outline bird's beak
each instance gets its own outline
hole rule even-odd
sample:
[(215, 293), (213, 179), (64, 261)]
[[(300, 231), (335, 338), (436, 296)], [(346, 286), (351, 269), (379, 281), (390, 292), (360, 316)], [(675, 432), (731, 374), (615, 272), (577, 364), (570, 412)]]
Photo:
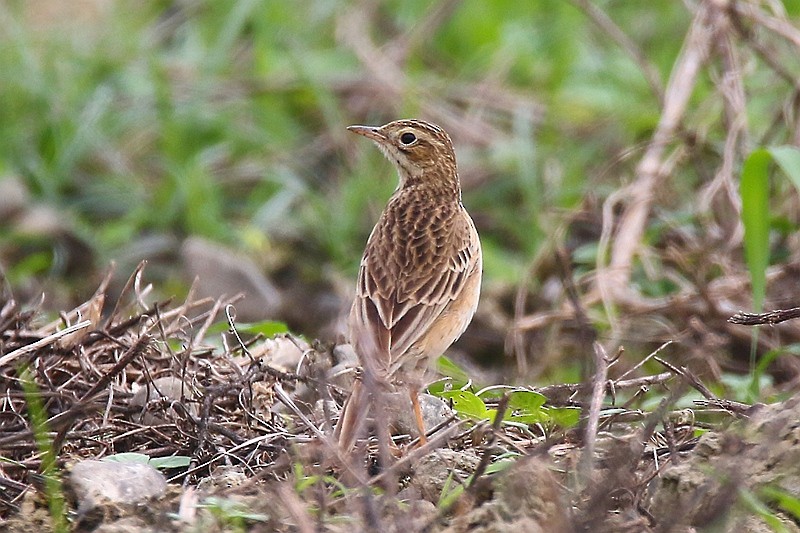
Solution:
[(347, 126), (347, 129), (352, 132), (366, 137), (380, 143), (385, 142), (386, 138), (380, 130), (381, 129), (377, 127), (358, 125)]

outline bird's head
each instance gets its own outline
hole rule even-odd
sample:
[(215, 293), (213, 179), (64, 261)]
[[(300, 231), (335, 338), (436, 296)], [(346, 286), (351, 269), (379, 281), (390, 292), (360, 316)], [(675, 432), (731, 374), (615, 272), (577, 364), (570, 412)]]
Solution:
[(346, 129), (373, 140), (383, 153), (397, 168), (400, 178), (399, 188), (411, 185), (428, 185), (451, 188), (460, 194), (458, 180), (454, 147), (448, 134), (439, 126), (420, 120), (397, 120), (379, 127), (355, 125)]

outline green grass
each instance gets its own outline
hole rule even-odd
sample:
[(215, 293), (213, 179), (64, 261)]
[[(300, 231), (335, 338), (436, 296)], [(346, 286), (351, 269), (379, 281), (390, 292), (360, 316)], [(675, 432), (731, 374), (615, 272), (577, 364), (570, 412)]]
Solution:
[[(345, 2), (316, 2), (306, 8), (251, 0), (242, 2), (201, 2), (171, 11), (167, 2), (147, 1), (133, 9), (116, 3), (98, 23), (80, 31), (47, 31), (27, 26), (24, 2), (0, 7), (0, 67), (6, 73), (0, 83), (0, 168), (23, 179), (35, 198), (70, 214), (75, 232), (92, 245), (100, 266), (124, 252), (134, 240), (148, 234), (196, 235), (247, 245), (243, 236), (259, 231), (276, 240), (286, 236), (307, 241), (337, 268), (352, 272), (372, 217), (395, 184), (394, 171), (376, 154), (363, 154), (354, 167), (341, 159), (343, 149), (364, 153), (374, 149), (347, 136), (343, 128), (352, 122), (380, 121), (454, 99), (450, 86), (468, 89), (492, 72), (501, 86), (551, 106), (542, 123), (530, 122), (524, 112), (509, 114), (509, 136), (489, 138), (481, 151), (459, 142), (465, 169), (481, 160), (493, 177), (488, 184), (464, 193), (469, 207), (478, 214), (489, 253), (486, 277), (512, 281), (557, 221), (559, 210), (576, 208), (585, 193), (587, 177), (606, 155), (645, 135), (658, 114), (652, 96), (633, 65), (620, 50), (598, 38), (581, 12), (570, 5), (548, 0), (526, 4), (465, 2), (426, 41), (411, 48), (407, 62), (408, 88), (394, 109), (381, 104), (379, 94), (365, 117), (348, 109), (340, 85), (356, 82), (365, 75), (356, 55), (336, 37), (336, 24), (348, 6)], [(390, 2), (381, 7), (379, 15), (393, 34), (412, 29), (428, 12), (427, 2)], [(678, 49), (649, 11), (625, 8), (628, 17), (646, 15), (651, 24), (631, 31), (653, 32), (654, 50), (666, 70)], [(687, 16), (681, 9), (664, 6), (660, 15), (681, 23)], [(603, 125), (619, 121), (611, 135), (587, 144)], [(336, 142), (333, 148), (314, 154), (309, 146), (324, 139)]]
[[(743, 165), (740, 188), (742, 203), (742, 218), (745, 232), (744, 243), (746, 263), (750, 273), (752, 296), (755, 311), (761, 312), (766, 292), (766, 278), (767, 268), (771, 263), (770, 233), (773, 220), (770, 207), (771, 192), (770, 175), (773, 162), (783, 171), (795, 188), (800, 189), (800, 150), (790, 146), (757, 149), (748, 156)], [(760, 398), (760, 381), (769, 363), (783, 351), (775, 350), (765, 356), (763, 361), (756, 365), (756, 345), (758, 337), (758, 329), (754, 329), (751, 353), (752, 380), (748, 400), (757, 402)]]
[(31, 422), (37, 447), (41, 455), (40, 473), (44, 484), (43, 493), (46, 498), (51, 521), (52, 530), (56, 533), (66, 533), (69, 529), (67, 518), (67, 508), (65, 495), (61, 480), (61, 474), (56, 462), (56, 452), (54, 448), (51, 434), (47, 424), (48, 414), (43, 403), (39, 390), (28, 368), (20, 372), (20, 379), (24, 392), (28, 408), (27, 415)]

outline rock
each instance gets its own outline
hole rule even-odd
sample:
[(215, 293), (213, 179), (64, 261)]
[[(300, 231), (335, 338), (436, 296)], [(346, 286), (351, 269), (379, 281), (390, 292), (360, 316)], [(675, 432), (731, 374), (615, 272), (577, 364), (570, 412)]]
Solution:
[(246, 297), (235, 304), (237, 319), (241, 321), (259, 321), (276, 314), (280, 306), (281, 298), (279, 291), (265, 276), (252, 260), (223, 246), (195, 237), (186, 240), (181, 249), (183, 268), (190, 281), (196, 278), (200, 280), (196, 287), (198, 298), (208, 297), (217, 298), (223, 295), (233, 296), (242, 292)]
[(466, 531), (474, 533), (516, 532), (521, 531), (532, 533), (567, 533), (573, 531), (566, 503), (561, 488), (550, 470), (550, 463), (535, 456), (531, 456), (519, 460), (497, 476), (494, 482), (495, 491), (493, 499), (455, 517), (450, 526), (443, 531), (450, 533), (460, 533)]
[(272, 368), (285, 372), (293, 373), (297, 372), (299, 363), (306, 352), (310, 347), (306, 341), (298, 337), (291, 338), (287, 335), (277, 335), (273, 337), (265, 339), (257, 345), (251, 348), (251, 354), (253, 358), (261, 360), (265, 364)]
[(27, 188), (21, 178), (15, 175), (5, 175), (0, 178), (0, 221), (5, 222), (9, 220), (28, 206), (30, 201), (30, 196)]
[(78, 463), (71, 468), (69, 475), (69, 484), (77, 499), (79, 512), (86, 512), (100, 505), (110, 503), (128, 505), (142, 503), (152, 498), (158, 498), (165, 494), (167, 487), (166, 478), (157, 470), (149, 465), (141, 463), (125, 463), (108, 461), (86, 460)]
[(17, 218), (15, 224), (15, 230), (21, 234), (39, 237), (48, 237), (50, 238), (59, 237), (71, 232), (72, 225), (64, 213), (51, 206), (44, 204), (35, 204), (27, 207)]
[[(410, 398), (406, 390), (400, 390), (395, 392), (388, 393), (388, 398), (386, 402), (386, 414), (394, 434), (407, 434), (417, 438), (418, 430)], [(419, 399), (425, 430), (429, 431), (446, 420), (452, 415), (453, 411), (445, 401), (429, 394), (420, 394)]]
[[(702, 435), (693, 453), (678, 463), (667, 467), (654, 483), (653, 495), (647, 507), (655, 517), (657, 523), (699, 528), (714, 527), (716, 531), (756, 531), (761, 530), (753, 524), (762, 522), (740, 503), (740, 492), (744, 489), (757, 494), (762, 487), (778, 488), (795, 498), (800, 497), (800, 430), (800, 395), (785, 402), (761, 407), (754, 412), (751, 421), (737, 424), (725, 432), (709, 432)], [(777, 519), (784, 521), (787, 531), (800, 531), (799, 527), (777, 509), (772, 512)]]
[(359, 366), (358, 358), (351, 344), (344, 343), (336, 345), (333, 349), (333, 354), (336, 364), (330, 369), (329, 376), (333, 384), (341, 386), (348, 389), (352, 387), (352, 383), (355, 375), (355, 371)]
[(358, 357), (352, 345), (348, 343), (344, 343), (338, 344), (334, 347), (334, 355), (339, 364), (342, 364), (346, 366), (354, 367), (358, 366)]
[(312, 412), (312, 420), (324, 431), (328, 429), (332, 431), (335, 426), (334, 420), (339, 416), (341, 410), (339, 404), (332, 400), (326, 400), (320, 399), (315, 402), (313, 411)]
[(445, 448), (434, 451), (420, 459), (414, 466), (414, 472), (409, 485), (412, 489), (416, 490), (423, 499), (433, 503), (438, 503), (445, 489), (454, 490), (459, 484), (464, 484), (470, 475), (477, 469), (480, 459), (474, 451), (470, 449), (462, 451), (457, 451)]
[(136, 517), (125, 517), (110, 523), (106, 523), (100, 524), (97, 528), (93, 529), (93, 533), (152, 533), (162, 531), (153, 527), (148, 527), (146, 523), (140, 518)]
[(500, 515), (508, 522), (523, 520), (527, 523), (536, 523), (542, 531), (557, 533), (571, 531), (567, 504), (564, 500), (563, 492), (551, 470), (550, 462), (533, 456), (519, 460), (500, 475), (496, 484), (495, 497)]
[[(384, 524), (391, 524), (390, 531), (404, 531), (408, 532), (427, 531), (431, 530), (431, 524), (435, 523), (438, 512), (436, 506), (429, 501), (416, 499), (411, 499), (401, 506), (386, 510), (386, 515), (383, 521)], [(368, 530), (363, 527), (362, 531)]]
[[(147, 425), (156, 425), (170, 423), (168, 419), (155, 413), (157, 412), (182, 417), (182, 413), (176, 413), (171, 403), (183, 401), (183, 405), (192, 416), (197, 416), (198, 410), (197, 404), (186, 401), (195, 398), (190, 386), (184, 384), (178, 377), (170, 376), (155, 379), (152, 383), (140, 385), (130, 400), (130, 405), (142, 408), (134, 417), (134, 421)], [(148, 409), (148, 403), (162, 401), (169, 404), (163, 409), (158, 409), (158, 405), (153, 409)]]
[(237, 466), (227, 466), (223, 465), (217, 467), (212, 471), (210, 476), (203, 478), (198, 482), (197, 487), (198, 492), (208, 494), (244, 484), (248, 479), (242, 468)]
[[(373, 405), (370, 409), (370, 424), (373, 428), (378, 418), (381, 424), (387, 424), (392, 435), (408, 435), (413, 439), (418, 437), (419, 432), (408, 391), (403, 388), (400, 390), (383, 392), (380, 407)], [(427, 394), (420, 394), (419, 399), (423, 422), (427, 433), (445, 421), (454, 413), (447, 403), (437, 397)], [(316, 412), (317, 420), (324, 420), (324, 403), (318, 403)], [(331, 415), (335, 414), (339, 409), (331, 409)], [(370, 434), (375, 434), (374, 430), (369, 429)]]

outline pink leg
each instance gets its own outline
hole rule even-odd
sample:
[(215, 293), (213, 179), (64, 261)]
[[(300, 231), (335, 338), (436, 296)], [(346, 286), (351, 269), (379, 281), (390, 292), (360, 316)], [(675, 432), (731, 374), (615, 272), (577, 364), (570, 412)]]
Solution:
[(409, 392), (419, 434), (419, 444), (424, 445), (427, 441), (424, 422), (419, 401), (418, 390), (416, 387), (409, 388)]

